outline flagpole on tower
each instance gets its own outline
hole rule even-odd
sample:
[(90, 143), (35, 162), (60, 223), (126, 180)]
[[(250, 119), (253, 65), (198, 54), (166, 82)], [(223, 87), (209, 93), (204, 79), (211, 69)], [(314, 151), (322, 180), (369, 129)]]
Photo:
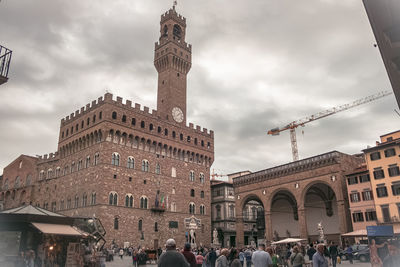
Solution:
[(177, 1), (175, 1), (177, 0), (173, 1), (173, 8), (174, 10), (177, 5)]

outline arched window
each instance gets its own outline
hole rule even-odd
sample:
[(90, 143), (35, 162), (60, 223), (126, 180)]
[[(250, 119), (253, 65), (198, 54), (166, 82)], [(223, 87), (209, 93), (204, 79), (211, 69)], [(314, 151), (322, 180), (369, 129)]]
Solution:
[(204, 198), (204, 191), (201, 191), (200, 196), (202, 198)]
[(5, 180), (3, 184), (3, 190), (8, 190), (8, 179), (5, 179)]
[(194, 203), (190, 203), (189, 206), (189, 213), (191, 214), (195, 214), (195, 204)]
[(176, 191), (174, 186), (172, 189), (172, 194), (175, 194), (175, 190)]
[(194, 171), (190, 171), (189, 176), (189, 180), (193, 182), (195, 180), (195, 176)]
[(176, 204), (177, 203), (173, 202), (171, 204), (171, 210), (172, 212), (176, 212)]
[(88, 168), (90, 165), (90, 156), (87, 156), (85, 164), (85, 168)]
[(158, 224), (156, 221), (154, 224), (154, 231), (157, 232), (158, 232)]
[(176, 132), (174, 130), (172, 133), (172, 137), (175, 138), (176, 138)]
[(147, 209), (148, 207), (148, 201), (147, 197), (142, 196), (140, 199), (140, 208), (143, 209)]
[(200, 183), (204, 183), (205, 181), (205, 177), (203, 173), (200, 173), (199, 177)]
[(200, 213), (201, 215), (205, 215), (205, 206), (204, 205), (200, 205)]
[(133, 198), (132, 194), (127, 194), (125, 198), (125, 206), (128, 207), (133, 207)]
[(116, 216), (114, 219), (114, 229), (117, 230), (119, 229), (119, 220)]
[(94, 192), (92, 192), (91, 197), (91, 205), (95, 205), (96, 203), (96, 193)]
[(55, 177), (60, 177), (61, 175), (61, 169), (62, 168), (58, 167), (56, 169)]
[(142, 231), (143, 227), (143, 222), (141, 218), (138, 223), (138, 231)]
[(133, 169), (134, 167), (134, 161), (135, 161), (133, 157), (131, 156), (129, 156), (127, 162), (127, 168)]
[(112, 114), (112, 119), (117, 119), (117, 113), (114, 111)]
[(81, 158), (78, 162), (78, 171), (82, 169), (83, 165), (82, 160)]
[(94, 157), (94, 166), (98, 165), (99, 161), (99, 153), (96, 153)]
[(125, 124), (126, 120), (126, 115), (123, 115), (122, 118), (122, 122), (124, 122)]
[(45, 171), (43, 170), (41, 170), (39, 174), (39, 180), (43, 180), (45, 176)]
[(88, 194), (84, 193), (82, 199), (82, 206), (85, 207), (87, 206), (87, 195)]
[(143, 160), (142, 163), (142, 171), (144, 172), (148, 172), (149, 170), (149, 164), (148, 160)]
[(132, 118), (131, 123), (132, 126), (135, 126), (136, 124), (136, 119), (134, 118)]
[(14, 183), (14, 188), (19, 188), (20, 186), (20, 178), (21, 177), (17, 176)]
[(164, 135), (167, 136), (168, 136), (168, 129), (165, 129), (164, 131)]
[(145, 128), (145, 122), (143, 121), (141, 121), (141, 128)]
[(71, 164), (71, 169), (70, 173), (73, 173), (75, 170), (75, 163), (74, 160)]
[(113, 205), (117, 206), (118, 202), (118, 196), (116, 192), (111, 192), (109, 195), (109, 205)]
[(157, 162), (156, 167), (155, 173), (157, 174), (161, 174), (161, 168), (159, 162), (158, 164)]
[(181, 132), (180, 137), (181, 142), (183, 139), (183, 134)]
[(79, 197), (77, 194), (75, 197), (74, 208), (78, 208), (79, 206)]
[(26, 180), (26, 186), (30, 186), (32, 182), (32, 175), (30, 174), (28, 174)]
[(157, 132), (160, 133), (161, 133), (162, 128), (159, 126), (158, 125)]
[(195, 197), (195, 190), (193, 189), (191, 189), (190, 194), (191, 197)]
[(119, 166), (120, 156), (118, 153), (114, 152), (112, 155), (112, 165), (117, 166)]
[(51, 169), (50, 168), (47, 172), (47, 179), (51, 179), (53, 175), (53, 170)]
[(152, 131), (153, 129), (153, 124), (150, 124), (149, 126), (149, 130)]

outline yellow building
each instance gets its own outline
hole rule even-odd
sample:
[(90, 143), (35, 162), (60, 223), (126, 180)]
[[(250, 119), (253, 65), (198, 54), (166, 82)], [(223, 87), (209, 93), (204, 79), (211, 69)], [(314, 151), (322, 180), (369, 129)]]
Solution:
[(382, 135), (380, 138), (380, 142), (377, 142), (375, 146), (364, 150), (367, 165), (371, 179), (371, 184), (374, 198), (378, 224), (386, 224), (393, 225), (394, 229), (398, 231), (400, 230), (400, 158), (400, 130), (398, 131)]

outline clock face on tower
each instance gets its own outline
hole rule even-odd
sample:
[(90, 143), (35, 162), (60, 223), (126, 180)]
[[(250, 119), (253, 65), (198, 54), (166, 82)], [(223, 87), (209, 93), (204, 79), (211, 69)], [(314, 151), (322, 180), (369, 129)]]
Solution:
[(184, 116), (183, 112), (180, 108), (176, 107), (175, 106), (172, 110), (172, 115), (174, 120), (179, 123), (183, 122), (184, 118)]

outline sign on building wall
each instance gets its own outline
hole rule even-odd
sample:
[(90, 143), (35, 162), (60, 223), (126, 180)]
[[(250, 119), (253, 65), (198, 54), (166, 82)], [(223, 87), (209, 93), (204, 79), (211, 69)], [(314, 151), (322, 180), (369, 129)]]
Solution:
[(388, 236), (390, 237), (394, 235), (393, 226), (391, 225), (387, 225), (385, 226), (367, 226), (367, 234), (370, 238), (370, 236), (381, 237)]

